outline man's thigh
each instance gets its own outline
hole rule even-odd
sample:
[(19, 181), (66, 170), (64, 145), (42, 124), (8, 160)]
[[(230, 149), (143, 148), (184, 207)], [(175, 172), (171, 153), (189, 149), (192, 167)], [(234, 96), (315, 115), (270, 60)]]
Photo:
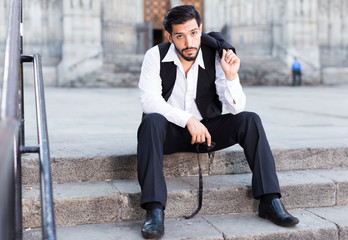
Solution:
[(207, 128), (212, 137), (212, 141), (216, 143), (214, 149), (215, 151), (229, 147), (237, 143), (239, 143), (244, 134), (247, 123), (251, 118), (258, 117), (256, 113), (250, 112), (242, 112), (236, 115), (230, 114), (225, 114), (209, 120), (202, 122)]
[[(251, 112), (242, 112), (236, 115), (230, 114), (225, 114), (202, 122), (207, 128), (211, 136), (211, 140), (216, 143), (216, 144), (212, 151), (220, 150), (231, 146), (239, 142), (242, 135), (243, 137), (243, 132), (248, 120), (255, 117), (259, 117), (255, 113)], [(167, 131), (166, 140), (164, 144), (164, 154), (169, 154), (177, 152), (196, 152), (196, 146), (191, 144), (191, 136), (187, 128), (182, 128), (172, 123), (168, 123)], [(200, 146), (199, 151), (202, 153), (207, 151), (206, 147)]]
[(166, 139), (164, 143), (163, 150), (164, 154), (171, 154), (177, 152), (195, 152), (195, 147), (191, 143), (191, 136), (187, 128), (183, 128), (172, 123), (168, 122), (166, 134)]

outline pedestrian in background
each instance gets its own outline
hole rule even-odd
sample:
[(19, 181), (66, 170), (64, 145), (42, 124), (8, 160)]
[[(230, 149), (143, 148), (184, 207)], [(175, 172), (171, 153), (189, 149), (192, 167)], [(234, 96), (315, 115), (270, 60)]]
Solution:
[(301, 64), (297, 59), (295, 56), (293, 63), (292, 64), (292, 86), (296, 86), (297, 79), (296, 79), (298, 76), (298, 86), (302, 85), (301, 84)]

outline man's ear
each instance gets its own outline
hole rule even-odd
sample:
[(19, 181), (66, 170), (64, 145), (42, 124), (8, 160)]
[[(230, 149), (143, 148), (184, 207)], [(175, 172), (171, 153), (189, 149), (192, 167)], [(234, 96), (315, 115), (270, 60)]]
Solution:
[(165, 31), (165, 35), (169, 42), (170, 40), (171, 44), (173, 42), (171, 36), (171, 34), (167, 31)]
[(202, 33), (203, 28), (202, 25), (204, 24), (201, 23), (199, 28)]

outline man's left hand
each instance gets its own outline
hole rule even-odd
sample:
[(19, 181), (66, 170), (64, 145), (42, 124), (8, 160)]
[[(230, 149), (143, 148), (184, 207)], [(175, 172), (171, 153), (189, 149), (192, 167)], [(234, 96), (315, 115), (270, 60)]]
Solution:
[(237, 74), (239, 70), (240, 66), (240, 60), (231, 49), (225, 50), (224, 48), (221, 60), (221, 65), (224, 72), (226, 76), (227, 80), (229, 80), (231, 81), (237, 78)]

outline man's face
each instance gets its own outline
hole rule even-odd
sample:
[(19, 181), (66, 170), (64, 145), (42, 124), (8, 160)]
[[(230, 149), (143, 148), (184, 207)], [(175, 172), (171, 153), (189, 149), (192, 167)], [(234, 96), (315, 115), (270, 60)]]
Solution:
[(194, 61), (198, 55), (198, 51), (200, 47), (201, 39), (201, 33), (202, 25), (198, 27), (197, 20), (193, 19), (181, 24), (176, 24), (172, 26), (172, 34), (166, 33), (166, 35), (170, 42), (174, 43), (176, 50), (179, 54), (180, 60), (190, 61)]

